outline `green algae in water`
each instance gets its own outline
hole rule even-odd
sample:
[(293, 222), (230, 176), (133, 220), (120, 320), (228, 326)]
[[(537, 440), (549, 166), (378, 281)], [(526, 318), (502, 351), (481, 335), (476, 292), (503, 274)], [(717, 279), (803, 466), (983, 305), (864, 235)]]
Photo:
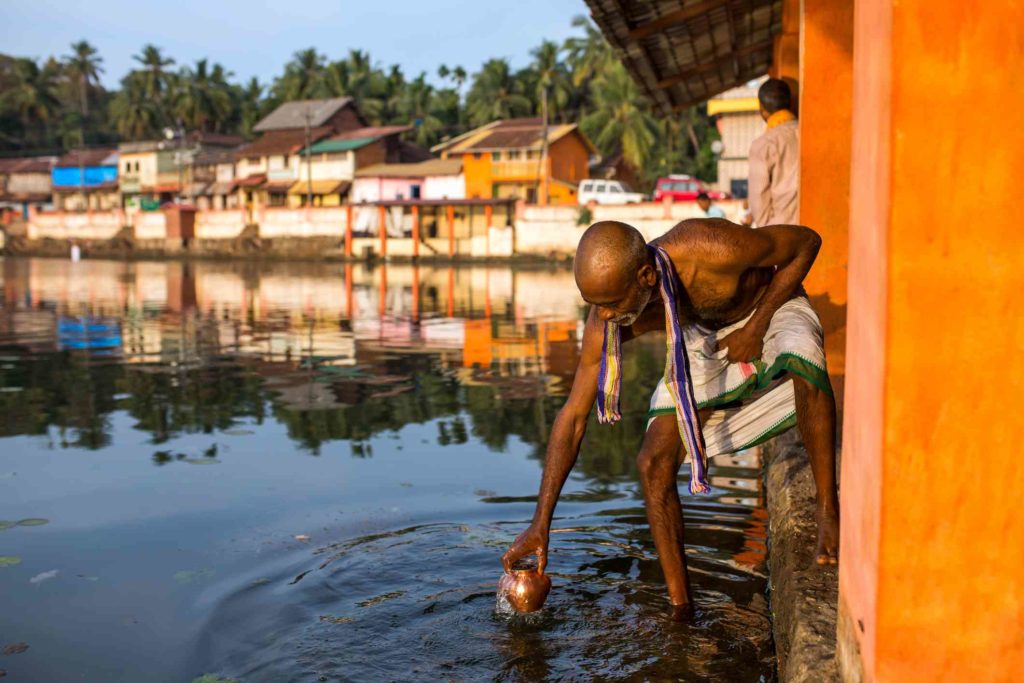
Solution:
[(49, 524), (50, 520), (42, 518), (28, 518), (17, 521), (17, 526), (40, 526), (44, 525)]
[(5, 567), (17, 565), (21, 563), (22, 559), (17, 556), (0, 556), (0, 567)]
[(17, 522), (5, 520), (0, 520), (0, 531), (12, 528), (17, 526)]

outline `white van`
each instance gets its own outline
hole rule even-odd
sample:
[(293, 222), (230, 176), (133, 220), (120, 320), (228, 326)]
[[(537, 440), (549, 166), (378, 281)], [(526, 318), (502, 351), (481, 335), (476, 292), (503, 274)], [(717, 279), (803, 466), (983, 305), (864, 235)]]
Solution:
[(617, 180), (593, 179), (584, 179), (580, 183), (577, 195), (579, 205), (586, 205), (592, 201), (598, 204), (625, 204), (638, 203), (646, 201), (645, 195), (631, 191), (629, 187)]

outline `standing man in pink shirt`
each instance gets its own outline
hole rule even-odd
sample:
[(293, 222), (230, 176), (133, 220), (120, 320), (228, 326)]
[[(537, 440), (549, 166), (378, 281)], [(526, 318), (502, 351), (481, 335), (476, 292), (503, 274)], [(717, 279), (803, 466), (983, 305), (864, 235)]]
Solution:
[(752, 143), (749, 154), (749, 202), (755, 225), (759, 227), (782, 224), (799, 224), (799, 127), (796, 117), (791, 110), (791, 94), (788, 85), (782, 80), (772, 78), (763, 83), (758, 92), (761, 116), (767, 122), (767, 130)]

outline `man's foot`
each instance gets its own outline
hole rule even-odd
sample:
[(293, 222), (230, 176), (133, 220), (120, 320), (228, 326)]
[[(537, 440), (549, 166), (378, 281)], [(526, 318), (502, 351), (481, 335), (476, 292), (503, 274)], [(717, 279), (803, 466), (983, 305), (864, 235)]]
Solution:
[(694, 612), (692, 603), (689, 602), (681, 604), (670, 604), (670, 612), (669, 610), (670, 619), (675, 622), (687, 622), (692, 619)]
[(824, 508), (818, 507), (816, 514), (818, 531), (816, 549), (815, 560), (818, 565), (838, 565), (839, 536), (839, 520), (837, 511), (833, 508)]

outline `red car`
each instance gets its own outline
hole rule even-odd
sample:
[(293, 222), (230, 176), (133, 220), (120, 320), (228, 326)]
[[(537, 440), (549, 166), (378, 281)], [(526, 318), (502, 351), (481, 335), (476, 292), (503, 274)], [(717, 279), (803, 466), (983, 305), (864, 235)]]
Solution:
[(702, 181), (687, 175), (671, 175), (657, 181), (652, 201), (658, 202), (670, 196), (673, 201), (690, 201), (695, 200), (700, 192), (706, 192), (711, 200), (729, 199), (729, 194), (708, 188)]

